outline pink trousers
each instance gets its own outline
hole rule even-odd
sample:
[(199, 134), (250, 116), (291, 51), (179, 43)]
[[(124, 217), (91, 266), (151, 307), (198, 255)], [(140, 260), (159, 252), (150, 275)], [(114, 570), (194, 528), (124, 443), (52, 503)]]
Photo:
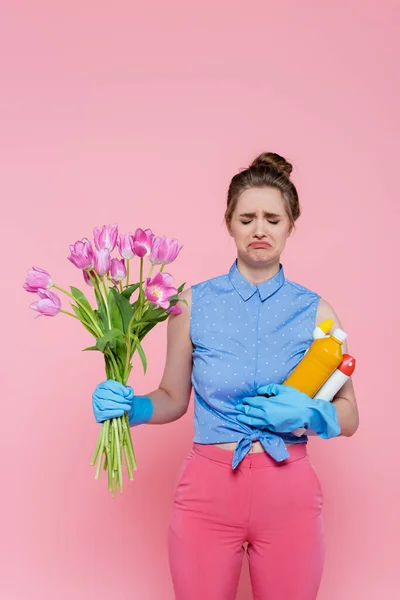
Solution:
[(254, 600), (316, 600), (322, 575), (325, 549), (322, 514), (323, 496), (319, 479), (308, 455), (306, 443), (288, 446), (290, 457), (278, 464), (265, 452), (249, 453), (233, 472), (231, 465), (232, 452), (214, 446), (195, 444), (185, 460), (175, 489), (173, 511), (168, 533), (169, 560), (176, 600), (235, 600), (241, 570), (243, 555), (247, 552)]

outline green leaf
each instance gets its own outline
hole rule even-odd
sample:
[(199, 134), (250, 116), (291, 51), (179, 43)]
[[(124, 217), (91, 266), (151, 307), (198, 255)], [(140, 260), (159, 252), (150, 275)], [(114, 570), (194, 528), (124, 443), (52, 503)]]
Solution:
[[(127, 298), (121, 294), (114, 290), (110, 290), (110, 294), (109, 299), (112, 294), (114, 305), (113, 303), (113, 308), (117, 309), (119, 313), (121, 321), (121, 327), (126, 334), (128, 329), (129, 323), (134, 313), (134, 309)], [(113, 312), (111, 316), (117, 318), (116, 313)]]
[(96, 300), (97, 301), (98, 309), (97, 314), (101, 321), (102, 325), (102, 327), (101, 327), (103, 331), (108, 329), (108, 321), (106, 309), (103, 297), (96, 287), (94, 288)]
[(81, 351), (100, 351), (98, 347), (97, 349), (97, 346), (92, 346), (90, 347), (85, 348)]
[(95, 315), (96, 321), (100, 329), (100, 330), (104, 332), (105, 327), (104, 329), (103, 321), (100, 315), (99, 310), (95, 309), (94, 311), (93, 309), (93, 314)]
[(81, 304), (91, 315), (93, 312), (93, 310), (89, 302), (83, 292), (77, 288), (73, 286), (70, 286), (70, 288), (72, 295), (77, 302), (79, 304)]
[(169, 316), (169, 314), (164, 314), (166, 315), (158, 320), (154, 321), (153, 321), (140, 330), (138, 334), (139, 339), (142, 340), (157, 324), (158, 323), (166, 320)]
[(113, 328), (105, 333), (102, 337), (98, 338), (96, 344), (97, 349), (103, 353), (108, 344), (111, 348), (115, 348), (115, 342), (117, 338), (124, 337), (124, 332), (119, 329)]
[(116, 301), (116, 297), (118, 294), (111, 288), (108, 295), (108, 306), (110, 314), (110, 317), (112, 328), (116, 328), (122, 331), (124, 328), (123, 321), (120, 310)]
[(135, 338), (136, 348), (137, 350), (139, 355), (143, 366), (144, 374), (146, 374), (147, 366), (147, 361), (146, 356), (143, 349), (142, 345), (141, 345), (139, 340), (136, 335)]
[(187, 282), (183, 283), (180, 287), (179, 285), (178, 292), (179, 293), (181, 293), (183, 290), (186, 283)]
[(155, 307), (155, 305), (150, 305), (150, 306), (143, 315), (141, 320), (148, 321), (158, 320), (158, 319), (164, 315), (165, 315), (165, 309), (159, 307)]
[(88, 317), (86, 313), (79, 307), (71, 303), (71, 307), (82, 324), (88, 332), (95, 337), (97, 337), (96, 333), (94, 330), (94, 325), (90, 322)]
[(133, 292), (137, 290), (140, 285), (140, 281), (139, 283), (136, 283), (130, 286), (124, 290), (123, 291), (121, 295), (127, 299), (130, 300), (130, 298)]

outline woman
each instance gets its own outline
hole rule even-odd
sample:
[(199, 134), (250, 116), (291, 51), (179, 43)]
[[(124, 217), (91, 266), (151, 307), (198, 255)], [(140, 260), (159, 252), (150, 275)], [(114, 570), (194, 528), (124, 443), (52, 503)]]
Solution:
[(315, 293), (286, 279), (279, 260), (300, 212), (297, 190), (289, 178), (293, 167), (276, 153), (264, 153), (255, 159), (250, 167), (234, 176), (230, 184), (225, 218), (228, 230), (236, 243), (237, 257), (228, 273), (197, 284), (181, 294), (182, 314), (169, 317), (166, 366), (159, 388), (145, 396), (135, 396), (132, 388), (110, 381), (100, 384), (92, 396), (97, 422), (129, 412), (131, 426), (143, 423), (165, 423), (178, 419), (187, 411), (192, 385), (194, 389), (194, 445), (184, 463), (174, 495), (174, 505), (168, 540), (171, 571), (176, 600), (235, 600), (243, 554), (247, 550), (254, 600), (312, 600), (316, 598), (322, 574), (324, 558), (324, 533), (321, 513), (323, 500), (320, 482), (307, 453), (307, 435), (297, 437), (290, 432), (300, 427), (323, 438), (353, 435), (358, 428), (358, 410), (351, 379), (344, 385), (332, 403), (313, 399), (288, 386), (280, 385), (302, 358), (313, 340), (312, 335), (315, 324), (331, 317), (339, 328), (340, 323), (332, 307)]

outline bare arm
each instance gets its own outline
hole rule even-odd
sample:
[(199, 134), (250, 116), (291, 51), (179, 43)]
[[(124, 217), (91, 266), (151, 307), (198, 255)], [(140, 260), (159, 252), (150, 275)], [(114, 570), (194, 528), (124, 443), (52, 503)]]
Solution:
[(175, 421), (186, 413), (190, 398), (191, 390), (192, 356), (193, 348), (189, 333), (192, 294), (190, 288), (180, 293), (180, 299), (186, 300), (188, 304), (179, 302), (182, 313), (178, 315), (171, 315), (168, 320), (167, 337), (167, 356), (163, 376), (158, 389), (148, 394), (153, 403), (154, 411), (149, 424), (160, 424)]
[[(335, 405), (337, 412), (339, 424), (341, 428), (341, 435), (349, 437), (355, 433), (359, 425), (359, 416), (358, 409), (353, 383), (350, 377), (335, 396), (333, 402)], [(336, 314), (330, 304), (321, 298), (318, 306), (316, 320), (317, 324), (324, 320), (331, 318), (334, 320), (334, 327), (338, 327), (342, 328), (341, 324)], [(343, 352), (348, 353), (346, 342), (343, 343)]]

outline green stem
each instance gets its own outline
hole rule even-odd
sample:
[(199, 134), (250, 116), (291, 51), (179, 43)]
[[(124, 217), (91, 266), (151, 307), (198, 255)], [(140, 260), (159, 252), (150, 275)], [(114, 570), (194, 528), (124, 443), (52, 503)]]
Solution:
[(109, 349), (106, 350), (106, 351), (111, 360), (113, 368), (113, 373), (115, 380), (121, 383), (123, 383), (121, 380), (121, 375), (120, 377), (119, 369), (114, 356), (111, 350)]
[(100, 445), (99, 454), (100, 454), (96, 471), (95, 478), (97, 480), (99, 476), (102, 463), (103, 454), (105, 438), (106, 426), (104, 422), (102, 425), (101, 441)]
[(121, 493), (122, 491), (122, 474), (121, 453), (119, 440), (118, 423), (116, 419), (114, 419), (113, 423), (114, 429), (116, 448), (116, 457), (117, 465), (118, 481), (120, 489)]
[(69, 312), (62, 309), (60, 309), (60, 312), (70, 316), (80, 321), (80, 319), (75, 315)]
[(101, 281), (103, 285), (104, 291), (104, 295), (105, 293), (104, 299), (107, 316), (109, 329), (111, 330), (112, 326), (111, 325), (111, 321), (108, 303), (108, 293), (109, 293), (107, 288), (106, 283), (104, 278), (101, 278)]
[(142, 292), (143, 282), (143, 257), (141, 257), (140, 260), (140, 276), (139, 295), (139, 304), (140, 306)]
[[(125, 365), (124, 374), (124, 380), (126, 383), (128, 376), (128, 371), (130, 360), (132, 355), (131, 336), (131, 331), (134, 319), (140, 319), (142, 304), (143, 297), (142, 293), (143, 279), (143, 258), (140, 258), (140, 280), (139, 287), (138, 306), (136, 310), (132, 316), (128, 325), (127, 336), (127, 349)], [(144, 306), (146, 303), (146, 299), (143, 304)]]
[(127, 264), (126, 269), (127, 273), (126, 278), (126, 287), (129, 287), (130, 269), (130, 260), (128, 259), (126, 259)]
[(71, 298), (72, 298), (75, 303), (86, 313), (98, 332), (98, 333), (101, 337), (104, 333), (99, 329), (98, 325), (91, 314), (82, 303), (78, 300), (70, 293), (66, 290), (55, 284), (53, 284), (53, 287), (64, 293)]
[(100, 289), (101, 284), (101, 280), (99, 275), (98, 275), (96, 271), (93, 270), (93, 272), (94, 272), (98, 287)]

